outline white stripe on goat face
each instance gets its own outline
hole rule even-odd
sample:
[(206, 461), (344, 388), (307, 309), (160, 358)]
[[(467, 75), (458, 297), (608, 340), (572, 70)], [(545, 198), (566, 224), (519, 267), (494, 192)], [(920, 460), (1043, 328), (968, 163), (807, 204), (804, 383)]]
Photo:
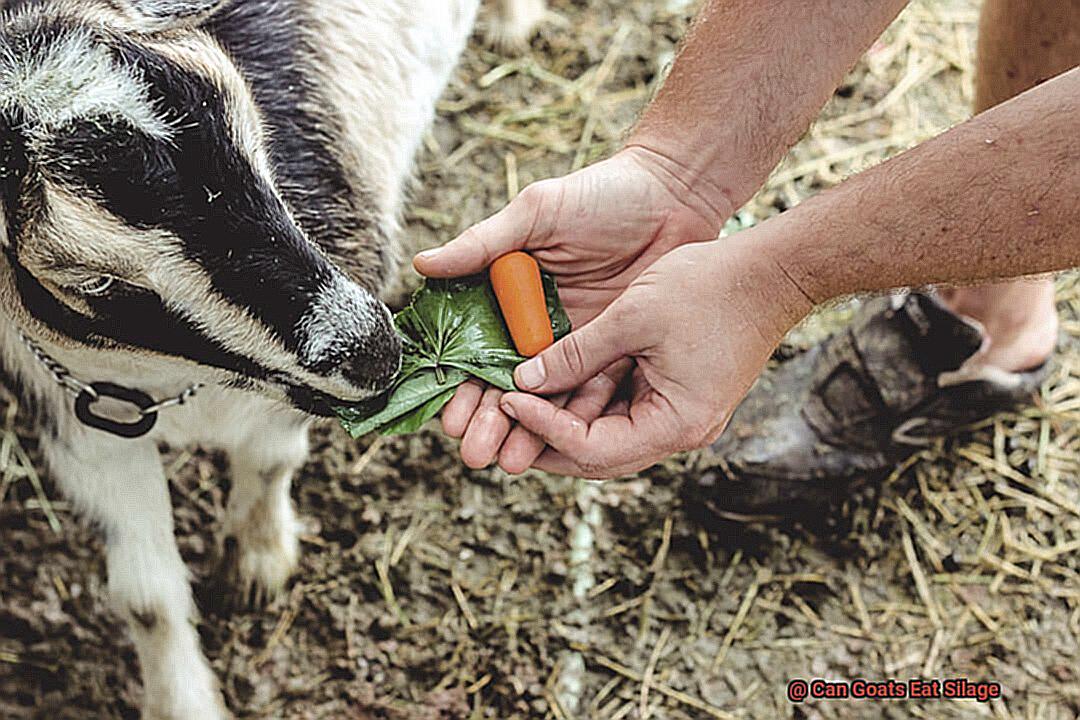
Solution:
[(168, 308), (189, 321), (209, 338), (235, 354), (251, 359), (266, 367), (285, 371), (299, 381), (318, 382), (318, 378), (303, 367), (271, 330), (215, 291), (205, 270), (184, 256), (182, 239), (167, 231), (133, 228), (88, 200), (74, 195), (64, 188), (53, 185), (46, 189), (47, 218), (36, 228), (34, 239), (21, 247), (20, 259), (38, 278), (46, 279), (58, 298), (77, 312), (89, 315), (94, 311), (74, 289), (100, 276), (114, 277), (133, 286), (150, 290), (160, 297)]
[(115, 62), (107, 46), (95, 40), (88, 29), (76, 29), (61, 37), (57, 42), (45, 44), (31, 55), (16, 55), (17, 48), (7, 46), (0, 54), (0, 109), (17, 109), (24, 114), (27, 126), (46, 131), (53, 130), (79, 118), (102, 116), (120, 118), (149, 136), (167, 140), (173, 136), (170, 122), (158, 115), (144, 84), (132, 69), (121, 68)]
[[(146, 45), (178, 65), (214, 83), (229, 100), (225, 108), (228, 115), (228, 127), (233, 141), (261, 176), (269, 179), (273, 179), (273, 171), (268, 157), (266, 133), (250, 87), (237, 68), (218, 43), (202, 32), (196, 32), (164, 42), (150, 42)], [(276, 192), (276, 188), (271, 182), (271, 186)]]
[[(89, 47), (83, 30), (63, 37), (22, 70), (6, 102), (17, 104), (27, 130), (27, 153), (34, 168), (37, 216), (25, 223), (18, 245), (19, 260), (31, 278), (88, 324), (133, 306), (79, 295), (71, 289), (96, 276), (114, 278), (126, 284), (125, 293), (146, 295), (129, 324), (142, 323), (141, 341), (113, 338), (138, 353), (177, 356), (200, 362), (176, 342), (156, 343), (144, 309), (160, 302), (162, 328), (177, 322), (212, 344), (201, 357), (220, 356), (219, 348), (244, 362), (210, 364), (243, 373), (241, 366), (259, 369), (249, 380), (279, 382), (346, 400), (362, 400), (382, 388), (397, 369), (400, 348), (387, 310), (371, 295), (350, 282), (303, 236), (273, 184), (260, 121), (247, 87), (221, 50), (199, 33), (158, 53), (147, 46)], [(72, 107), (64, 108), (59, 87), (71, 86)], [(86, 68), (93, 68), (104, 91), (93, 100), (94, 79)], [(110, 325), (123, 330), (123, 315)], [(71, 72), (71, 81), (50, 76)]]
[[(199, 329), (202, 334), (230, 352), (289, 376), (293, 381), (315, 387), (345, 400), (363, 398), (341, 371), (319, 371), (314, 368), (340, 368), (363, 351), (358, 344), (378, 330), (378, 325), (393, 322), (386, 307), (339, 272), (320, 290), (297, 325), (299, 355), (288, 350), (272, 330), (216, 291), (205, 270), (185, 257), (181, 239), (168, 232), (131, 228), (93, 203), (55, 186), (47, 189), (48, 218), (39, 225), (33, 242), (26, 243), (22, 261), (39, 278), (47, 279), (55, 296), (75, 311), (85, 315), (95, 312), (74, 289), (101, 275), (115, 277), (135, 287), (146, 288), (162, 299), (167, 308)], [(51, 340), (70, 346), (72, 340), (54, 335)], [(136, 354), (148, 354), (144, 348), (131, 348)]]

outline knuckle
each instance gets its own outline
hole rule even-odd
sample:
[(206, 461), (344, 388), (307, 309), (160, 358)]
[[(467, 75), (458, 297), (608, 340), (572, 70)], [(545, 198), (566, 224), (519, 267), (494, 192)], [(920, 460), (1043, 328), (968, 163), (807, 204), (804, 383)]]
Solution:
[(542, 181), (534, 182), (525, 187), (517, 196), (516, 203), (522, 206), (524, 209), (534, 211), (540, 209), (550, 188), (551, 180), (544, 180)]
[(487, 406), (481, 408), (474, 417), (474, 421), (491, 426), (495, 425), (502, 421), (506, 418), (505, 414), (496, 406)]
[(578, 434), (583, 433), (586, 427), (584, 422), (580, 418), (570, 411), (565, 409), (556, 409), (554, 418), (558, 426), (565, 428), (569, 437), (576, 437)]
[(545, 445), (555, 448), (562, 452), (573, 455), (578, 455), (585, 436), (587, 427), (581, 419), (568, 410), (562, 409), (552, 409), (544, 420), (543, 427), (533, 429)]
[(618, 381), (606, 372), (602, 372), (595, 378), (591, 381), (596, 389), (606, 395), (614, 394), (619, 385)]
[(483, 234), (476, 237), (475, 241), (481, 251), (485, 265), (489, 265), (505, 253), (505, 249), (499, 245), (497, 241), (487, 234)]
[(485, 235), (483, 231), (484, 223), (480, 223), (465, 230), (457, 239), (454, 244), (464, 247), (482, 247)]
[(523, 190), (521, 195), (534, 200), (539, 199), (549, 192), (558, 181), (557, 179), (549, 178), (529, 183)]
[(453, 243), (460, 258), (477, 259), (487, 263), (493, 260), (492, 254), (493, 250), (491, 234), (488, 230), (487, 222), (485, 221), (464, 231)]
[(699, 421), (692, 424), (685, 433), (681, 434), (678, 452), (690, 451), (699, 449), (710, 444), (719, 436), (722, 425), (711, 421)]
[(585, 371), (587, 364), (584, 351), (579, 341), (573, 337), (569, 337), (567, 340), (559, 345), (559, 359), (567, 372), (574, 377), (580, 377)]
[(527, 224), (528, 229), (525, 235), (529, 242), (540, 242), (553, 231), (552, 218), (558, 214), (562, 196), (560, 182), (557, 178), (531, 183), (518, 195), (513, 204), (516, 211), (522, 213), (521, 220), (523, 226)]
[(576, 459), (579, 470), (584, 477), (592, 479), (602, 479), (608, 477), (609, 473), (609, 467), (599, 458), (592, 455), (586, 455)]
[(725, 418), (711, 427), (706, 434), (702, 446), (706, 445), (710, 445), (714, 443), (722, 436), (727, 424), (727, 418)]
[(604, 323), (603, 327), (616, 330), (605, 333), (605, 342), (609, 344), (617, 351), (621, 353), (629, 349), (634, 340), (639, 338), (639, 321), (642, 315), (641, 310), (634, 307), (632, 302), (622, 301), (621, 299), (616, 301), (605, 310), (602, 316), (595, 321)]

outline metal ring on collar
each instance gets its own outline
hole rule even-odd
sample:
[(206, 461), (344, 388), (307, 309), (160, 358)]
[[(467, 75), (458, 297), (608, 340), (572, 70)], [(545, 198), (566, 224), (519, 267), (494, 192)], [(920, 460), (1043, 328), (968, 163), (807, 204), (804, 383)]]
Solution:
[[(156, 403), (150, 396), (141, 391), (103, 382), (91, 383), (90, 387), (97, 397), (85, 390), (78, 395), (75, 401), (75, 415), (86, 426), (128, 439), (142, 438), (151, 431), (156, 424), (158, 416), (156, 412), (146, 412)], [(126, 423), (113, 420), (94, 413), (93, 405), (102, 398), (108, 398), (132, 405), (138, 409), (140, 417), (137, 421)]]

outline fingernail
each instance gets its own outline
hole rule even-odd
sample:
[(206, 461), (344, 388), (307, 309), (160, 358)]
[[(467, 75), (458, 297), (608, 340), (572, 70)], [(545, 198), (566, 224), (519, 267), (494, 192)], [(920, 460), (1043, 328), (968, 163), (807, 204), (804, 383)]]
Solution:
[(512, 405), (508, 402), (500, 402), (500, 408), (502, 412), (513, 420), (517, 420), (517, 416), (515, 411)]
[(538, 357), (519, 366), (516, 371), (516, 378), (518, 386), (522, 389), (527, 390), (531, 390), (536, 389), (543, 385), (546, 379), (546, 370), (544, 366), (543, 359)]
[(434, 259), (442, 250), (442, 247), (438, 247), (422, 251), (417, 256), (423, 259), (428, 260)]

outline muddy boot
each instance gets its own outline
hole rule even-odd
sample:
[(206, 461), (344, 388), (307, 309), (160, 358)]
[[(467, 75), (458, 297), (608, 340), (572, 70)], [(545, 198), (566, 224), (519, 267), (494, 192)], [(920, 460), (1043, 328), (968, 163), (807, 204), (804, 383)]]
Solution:
[(744, 516), (805, 517), (821, 513), (850, 492), (858, 481), (882, 481), (896, 464), (933, 440), (1004, 409), (1031, 403), (1047, 372), (1047, 364), (1028, 372), (983, 371), (973, 375), (963, 364), (981, 348), (984, 339), (979, 327), (949, 311), (930, 295), (913, 293), (900, 297), (876, 299), (865, 304), (849, 327), (762, 376), (734, 415), (724, 435), (711, 447), (716, 462), (698, 478), (690, 478), (684, 492), (719, 516), (737, 519)]

